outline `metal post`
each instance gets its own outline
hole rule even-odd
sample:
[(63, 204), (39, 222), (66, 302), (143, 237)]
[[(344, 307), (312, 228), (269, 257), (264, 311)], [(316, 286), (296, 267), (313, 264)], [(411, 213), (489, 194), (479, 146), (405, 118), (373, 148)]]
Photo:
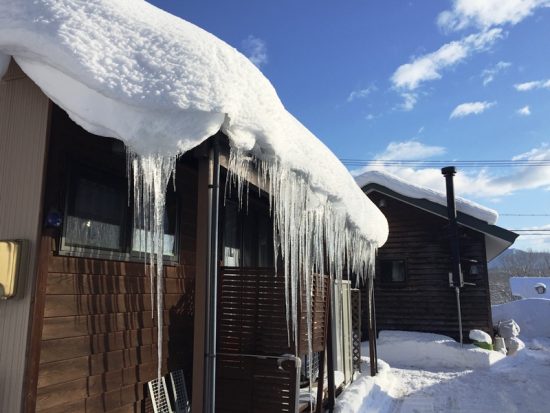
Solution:
[(217, 301), (218, 257), (218, 232), (219, 210), (219, 182), (220, 176), (219, 153), (218, 138), (214, 137), (209, 153), (209, 164), (208, 207), (209, 211), (208, 228), (207, 276), (206, 285), (206, 319), (207, 325), (205, 331), (205, 368), (203, 402), (203, 409), (204, 413), (215, 413), (216, 371), (216, 360), (215, 356), (216, 348)]
[(463, 343), (462, 321), (461, 317), (460, 294), (460, 289), (463, 285), (462, 283), (459, 246), (458, 229), (453, 178), (456, 173), (456, 169), (453, 165), (448, 167), (442, 168), (441, 172), (445, 177), (446, 182), (447, 208), (449, 223), (449, 237), (451, 253), (451, 260), (452, 282), (451, 286), (455, 288), (457, 303), (460, 343)]

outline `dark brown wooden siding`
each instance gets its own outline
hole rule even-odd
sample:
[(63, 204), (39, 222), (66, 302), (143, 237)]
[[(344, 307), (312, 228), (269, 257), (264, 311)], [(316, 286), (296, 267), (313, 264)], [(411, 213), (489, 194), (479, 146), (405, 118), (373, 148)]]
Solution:
[[(51, 253), (41, 264), (46, 278), (44, 314), (37, 385), (36, 412), (139, 412), (147, 410), (147, 381), (157, 378), (157, 327), (152, 315), (149, 275), (143, 262), (123, 261), (64, 256), (58, 252), (60, 232), (55, 230), (44, 230), (51, 238)], [(193, 162), (184, 160), (178, 167), (176, 179), (179, 215), (179, 262), (165, 266), (163, 373), (183, 368), (189, 391), (192, 374), (195, 260), (197, 175)], [(102, 138), (88, 136), (56, 109), (58, 118), (54, 118), (51, 147), (45, 208), (63, 210), (65, 197), (66, 167), (69, 158), (82, 157), (89, 160), (106, 156), (108, 143)], [(115, 160), (109, 167), (114, 171), (124, 171), (125, 164)]]
[[(405, 259), (406, 271), (406, 279), (404, 283), (392, 284), (382, 282), (378, 264), (375, 285), (377, 330), (406, 330), (438, 333), (458, 338), (458, 322), (456, 301), (454, 289), (449, 287), (448, 275), (450, 268), (449, 241), (447, 237), (447, 220), (402, 202), (373, 191), (369, 196), (377, 205), (381, 198), (385, 199), (387, 205), (381, 209), (389, 221), (389, 237), (386, 243), (378, 252), (378, 259)], [(479, 261), (479, 275), (474, 276), (468, 275), (469, 266), (464, 264), (465, 281), (475, 283), (475, 286), (466, 286), (461, 289), (461, 297), (463, 328), (466, 338), (470, 329), (476, 328), (492, 333), (488, 279), (486, 261), (484, 235), (471, 229), (460, 228), (460, 245), (461, 257)]]

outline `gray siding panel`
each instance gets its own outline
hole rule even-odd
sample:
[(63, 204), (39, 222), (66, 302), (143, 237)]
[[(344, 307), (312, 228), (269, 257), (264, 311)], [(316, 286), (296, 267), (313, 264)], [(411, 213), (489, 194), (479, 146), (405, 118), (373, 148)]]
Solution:
[(25, 280), (16, 298), (0, 302), (0, 412), (19, 412), (21, 407), (31, 300), (36, 271), (35, 269), (43, 182), (49, 102), (47, 98), (35, 84), (22, 73), (12, 60), (9, 71), (0, 82), (0, 239), (26, 239), (30, 241), (30, 249)]

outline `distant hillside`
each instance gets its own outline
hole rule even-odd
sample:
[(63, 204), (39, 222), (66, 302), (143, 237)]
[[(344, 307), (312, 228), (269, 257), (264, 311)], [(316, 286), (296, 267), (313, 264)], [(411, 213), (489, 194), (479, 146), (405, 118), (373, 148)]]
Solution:
[[(513, 275), (524, 275), (528, 276), (545, 275), (550, 269), (550, 252), (539, 252), (527, 251), (511, 248), (506, 250), (500, 255), (491, 261), (488, 265), (488, 269), (501, 269), (507, 272), (512, 272), (516, 270), (521, 271), (527, 271), (527, 273), (523, 272)], [(534, 271), (537, 273), (528, 273), (530, 271)]]

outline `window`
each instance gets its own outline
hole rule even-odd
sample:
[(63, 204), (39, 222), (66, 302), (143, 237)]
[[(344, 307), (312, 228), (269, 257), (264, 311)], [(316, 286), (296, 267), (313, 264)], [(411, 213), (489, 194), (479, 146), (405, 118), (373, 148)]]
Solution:
[(385, 283), (401, 283), (405, 282), (405, 260), (395, 260), (385, 259), (383, 260), (379, 260), (379, 269), (381, 281)]
[(121, 251), (124, 247), (124, 236), (125, 220), (127, 213), (127, 207), (125, 187), (115, 180), (110, 181), (99, 175), (87, 170), (81, 170), (74, 174), (69, 189), (67, 203), (67, 211), (65, 221), (65, 228), (64, 245), (70, 247), (79, 247), (115, 251)]
[[(138, 217), (136, 227), (133, 227), (133, 207), (128, 205), (128, 182), (126, 178), (102, 172), (91, 167), (73, 167), (70, 174), (66, 203), (61, 252), (68, 255), (97, 256), (104, 258), (122, 259), (127, 260), (142, 257), (143, 253), (152, 251), (152, 241), (146, 238), (143, 222), (143, 216)], [(169, 189), (167, 194), (164, 221), (164, 254), (168, 260), (176, 261), (176, 228), (177, 208), (176, 195), (169, 184)]]
[(273, 267), (274, 263), (273, 255), (273, 236), (272, 221), (266, 206), (249, 199), (248, 209), (245, 208), (240, 210), (238, 204), (230, 200), (226, 200), (223, 233), (223, 258), (224, 266), (247, 267)]

